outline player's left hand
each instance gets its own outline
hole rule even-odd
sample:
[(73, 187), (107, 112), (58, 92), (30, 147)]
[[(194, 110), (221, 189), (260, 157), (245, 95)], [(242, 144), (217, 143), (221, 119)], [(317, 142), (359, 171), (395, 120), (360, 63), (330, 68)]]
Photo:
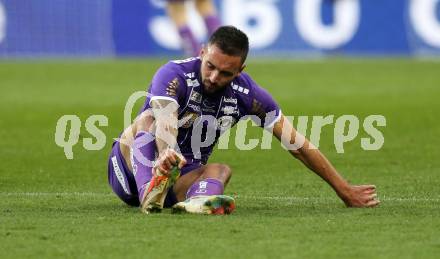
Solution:
[(160, 153), (158, 159), (157, 159), (154, 167), (154, 171), (159, 174), (168, 176), (173, 168), (173, 167), (177, 166), (180, 170), (186, 163), (186, 159), (180, 154), (174, 150), (170, 148), (166, 149)]
[(373, 185), (350, 185), (344, 193), (339, 195), (346, 205), (348, 207), (356, 207), (360, 208), (365, 207), (373, 207), (377, 206), (380, 202), (377, 198), (376, 187)]

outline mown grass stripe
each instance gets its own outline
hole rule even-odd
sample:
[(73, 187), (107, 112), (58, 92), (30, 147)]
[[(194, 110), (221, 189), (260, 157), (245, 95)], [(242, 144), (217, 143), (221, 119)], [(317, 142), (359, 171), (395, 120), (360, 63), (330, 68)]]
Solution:
[[(103, 197), (112, 196), (115, 194), (109, 193), (81, 192), (57, 192), (53, 193), (47, 192), (5, 192), (0, 194), (0, 196), (37, 196), (35, 197), (44, 196), (76, 196), (80, 197), (85, 196), (90, 196)], [(235, 195), (234, 197), (239, 199), (256, 200), (287, 200), (310, 201), (331, 201), (335, 198), (315, 197), (307, 197), (285, 196), (265, 196), (243, 195)], [(391, 197), (385, 196), (383, 197), (379, 197), (380, 200), (406, 202), (411, 201), (440, 202), (440, 198), (416, 197)]]

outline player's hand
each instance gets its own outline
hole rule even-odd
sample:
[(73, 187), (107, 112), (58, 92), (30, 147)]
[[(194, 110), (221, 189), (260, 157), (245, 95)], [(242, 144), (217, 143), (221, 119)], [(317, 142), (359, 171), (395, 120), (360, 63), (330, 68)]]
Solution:
[(346, 191), (342, 194), (340, 194), (341, 199), (343, 200), (347, 207), (359, 207), (357, 208), (366, 207), (373, 207), (377, 206), (380, 202), (377, 198), (376, 187), (373, 185), (360, 185), (358, 186), (354, 185), (350, 185)]
[(180, 169), (186, 164), (186, 160), (183, 156), (172, 149), (165, 149), (160, 153), (158, 158), (156, 161), (154, 168), (154, 172), (157, 172), (163, 175), (164, 175), (168, 176), (173, 168), (173, 167), (178, 166), (179, 170)]

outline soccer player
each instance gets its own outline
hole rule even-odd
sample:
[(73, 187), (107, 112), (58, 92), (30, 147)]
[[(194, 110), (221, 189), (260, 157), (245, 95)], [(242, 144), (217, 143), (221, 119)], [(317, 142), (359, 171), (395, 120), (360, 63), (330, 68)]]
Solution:
[[(254, 82), (250, 76), (243, 71), (249, 47), (248, 38), (243, 32), (232, 26), (224, 26), (216, 30), (197, 57), (167, 63), (158, 70), (152, 80), (145, 103), (140, 114), (131, 126), (124, 131), (119, 141), (114, 143), (108, 165), (109, 182), (115, 193), (127, 204), (140, 207), (145, 213), (159, 211), (164, 207), (173, 207), (173, 210), (204, 214), (228, 214), (234, 209), (234, 198), (222, 194), (231, 177), (231, 169), (225, 164), (207, 163), (219, 135), (245, 116), (253, 115), (256, 122), (269, 131), (285, 145), (294, 145), (298, 148), (290, 148), (289, 152), (328, 183), (348, 207), (372, 207), (378, 205), (375, 186), (371, 185), (351, 185), (341, 176), (319, 150), (313, 147), (311, 143), (297, 132), (281, 112), (280, 108), (268, 92)], [(180, 170), (180, 177), (176, 179), (175, 173), (177, 166)]]
[[(200, 49), (200, 44), (195, 37), (191, 29), (188, 24), (187, 11), (185, 7), (185, 0), (167, 0), (167, 5), (166, 7), (168, 15), (176, 26), (180, 37), (182, 41), (183, 48), (185, 55), (192, 56), (198, 56)], [(212, 0), (194, 0), (196, 9), (203, 19), (209, 36), (220, 26), (220, 21), (217, 14), (216, 8)]]

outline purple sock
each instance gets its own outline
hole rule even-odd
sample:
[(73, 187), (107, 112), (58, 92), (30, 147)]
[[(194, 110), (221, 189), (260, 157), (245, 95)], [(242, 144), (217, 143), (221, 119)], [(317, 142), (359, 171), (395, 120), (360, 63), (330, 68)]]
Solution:
[(136, 134), (133, 144), (131, 155), (131, 161), (138, 191), (139, 199), (141, 201), (147, 184), (151, 180), (152, 176), (153, 161), (155, 160), (155, 154), (156, 150), (155, 137), (150, 132), (141, 131)]
[(200, 49), (200, 45), (193, 34), (191, 30), (188, 26), (183, 26), (179, 28), (178, 29), (178, 30), (182, 43), (185, 54), (191, 56), (198, 56), (199, 54)]
[(203, 195), (208, 196), (215, 195), (219, 195), (223, 194), (224, 188), (223, 183), (220, 181), (216, 179), (212, 178), (208, 178), (200, 181), (196, 181), (188, 190), (187, 195), (186, 193), (186, 198), (191, 198), (191, 197)]
[(204, 17), (204, 21), (208, 32), (208, 37), (212, 35), (215, 30), (220, 27), (221, 23), (220, 20), (217, 15), (212, 15)]

